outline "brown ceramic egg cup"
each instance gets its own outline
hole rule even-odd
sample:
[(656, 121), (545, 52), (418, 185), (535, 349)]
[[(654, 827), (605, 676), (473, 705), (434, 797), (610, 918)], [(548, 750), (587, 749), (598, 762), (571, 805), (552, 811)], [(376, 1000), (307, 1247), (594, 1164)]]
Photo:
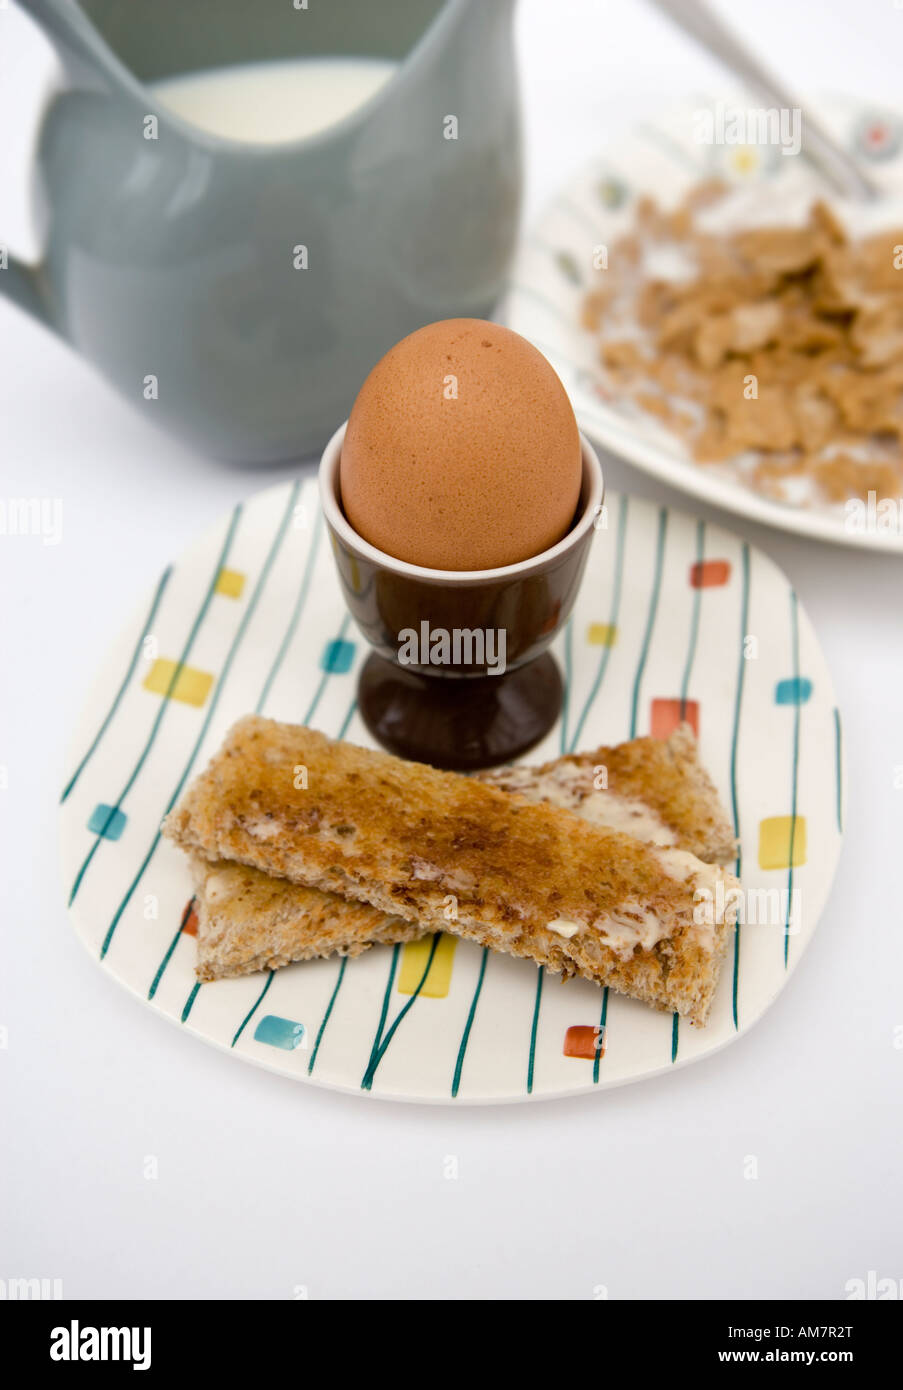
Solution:
[[(598, 457), (582, 436), (582, 483), (577, 509), (569, 531), (558, 544), (520, 563), (479, 571), (452, 571), (425, 568), (400, 561), (368, 544), (351, 526), (341, 506), (339, 468), (345, 429), (344, 424), (328, 443), (320, 465), (320, 493), (344, 595), (355, 622), (373, 650), (362, 669), (358, 687), (358, 706), (369, 732), (392, 753), (443, 768), (465, 771), (496, 765), (522, 755), (548, 732), (560, 713), (563, 687), (557, 666), (547, 649), (567, 620), (578, 591), (603, 498), (603, 479)], [(435, 665), (432, 652), (442, 658), (442, 634), (448, 634), (449, 653), (458, 657)], [(498, 674), (500, 645), (505, 640), (504, 672)], [(454, 633), (460, 635), (456, 654)]]

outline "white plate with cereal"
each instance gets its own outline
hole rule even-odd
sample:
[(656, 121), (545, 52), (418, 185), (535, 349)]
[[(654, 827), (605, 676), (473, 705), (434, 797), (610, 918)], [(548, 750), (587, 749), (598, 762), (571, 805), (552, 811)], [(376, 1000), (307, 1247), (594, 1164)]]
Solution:
[[(867, 207), (839, 203), (794, 149), (791, 126), (755, 129), (744, 104), (700, 96), (669, 117), (644, 125), (560, 193), (521, 248), (505, 305), (504, 321), (539, 346), (562, 376), (583, 429), (603, 446), (675, 487), (751, 519), (830, 542), (903, 553), (903, 118), (841, 98), (818, 104), (823, 122), (859, 159), (886, 195)], [(741, 143), (764, 133), (772, 143)]]

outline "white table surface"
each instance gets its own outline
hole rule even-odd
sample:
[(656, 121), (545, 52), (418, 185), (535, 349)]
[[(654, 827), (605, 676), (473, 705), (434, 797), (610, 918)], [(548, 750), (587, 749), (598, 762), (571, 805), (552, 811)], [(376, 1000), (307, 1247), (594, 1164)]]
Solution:
[[(57, 868), (57, 805), (72, 717), (109, 642), (168, 559), (234, 502), (290, 470), (225, 469), (158, 434), (59, 342), (0, 301), (0, 495), (63, 497), (64, 539), (53, 548), (28, 539), (0, 539), (2, 702), (0, 762), (8, 767), (8, 790), (1, 791), (3, 956), (0, 983), (2, 1154), (0, 1277), (61, 1277), (67, 1297), (293, 1298), (303, 1285), (310, 1298), (594, 1298), (603, 1285), (611, 1298), (843, 1297), (847, 1279), (903, 1276), (899, 1182), (903, 1069), (903, 925), (897, 888), (903, 840), (903, 699), (902, 561), (816, 544), (726, 518), (785, 567), (823, 640), (845, 720), (849, 794), (847, 842), (833, 897), (804, 961), (763, 1023), (717, 1057), (660, 1079), (584, 1098), (501, 1108), (432, 1108), (373, 1102), (294, 1084), (231, 1059), (174, 1030), (139, 1005), (91, 962), (68, 925)], [(698, 84), (717, 87), (720, 72), (638, 0), (522, 0), (517, 23), (528, 146), (528, 219), (560, 182), (634, 121)], [(784, 75), (815, 89), (844, 89), (891, 101), (899, 95), (903, 9), (895, 0), (759, 0), (754, 4), (718, 4)], [(23, 169), (49, 55), (19, 11), (0, 7), (0, 231), (18, 249), (31, 249)], [(680, 497), (616, 460), (605, 460), (609, 485), (682, 505)], [(458, 1180), (444, 1178), (445, 1156), (458, 1157)], [(744, 1179), (746, 1156), (757, 1156), (759, 1178)], [(149, 1155), (158, 1159), (159, 1177), (142, 1176)]]

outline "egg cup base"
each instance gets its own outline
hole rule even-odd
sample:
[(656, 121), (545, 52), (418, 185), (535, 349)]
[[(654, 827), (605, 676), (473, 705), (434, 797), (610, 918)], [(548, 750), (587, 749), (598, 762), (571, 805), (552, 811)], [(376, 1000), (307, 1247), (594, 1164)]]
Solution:
[(409, 670), (372, 653), (363, 666), (358, 683), (358, 707), (368, 731), (382, 746), (395, 755), (443, 769), (462, 772), (475, 771), (516, 759), (540, 741), (554, 724), (561, 710), (563, 689), (559, 667), (547, 651), (526, 664), (498, 675), (449, 679)]

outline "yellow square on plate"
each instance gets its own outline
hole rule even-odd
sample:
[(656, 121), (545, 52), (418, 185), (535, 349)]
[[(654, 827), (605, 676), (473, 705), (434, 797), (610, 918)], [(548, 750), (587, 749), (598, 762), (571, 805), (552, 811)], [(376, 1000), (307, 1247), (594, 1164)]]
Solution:
[(759, 866), (764, 869), (783, 869), (791, 867), (791, 838), (792, 842), (792, 863), (794, 867), (804, 864), (807, 858), (807, 831), (806, 818), (798, 815), (794, 818), (788, 815), (764, 818), (760, 823), (758, 858)]
[(170, 686), (179, 663), (165, 658), (157, 658), (144, 681), (144, 688), (153, 693), (172, 698), (197, 707), (204, 706), (215, 679), (213, 674), (191, 667), (183, 666), (170, 690)]

